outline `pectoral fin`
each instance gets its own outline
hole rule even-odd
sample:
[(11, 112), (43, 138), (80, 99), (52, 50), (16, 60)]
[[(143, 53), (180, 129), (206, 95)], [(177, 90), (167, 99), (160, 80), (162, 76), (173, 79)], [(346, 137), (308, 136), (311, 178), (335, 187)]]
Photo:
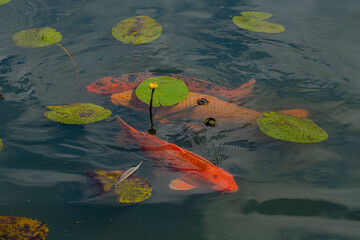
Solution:
[(307, 110), (301, 109), (290, 109), (292, 110), (288, 110), (280, 111), (280, 113), (282, 113), (298, 117), (307, 118), (309, 113), (308, 112)]
[(189, 190), (195, 188), (194, 186), (180, 179), (176, 179), (172, 180), (169, 184), (169, 188), (175, 190)]

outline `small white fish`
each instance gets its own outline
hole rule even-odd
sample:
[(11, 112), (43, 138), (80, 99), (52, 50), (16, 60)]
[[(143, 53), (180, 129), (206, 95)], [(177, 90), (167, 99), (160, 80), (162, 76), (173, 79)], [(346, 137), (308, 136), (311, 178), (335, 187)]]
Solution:
[(130, 168), (121, 175), (119, 179), (113, 187), (114, 188), (116, 188), (118, 185), (119, 184), (122, 182), (131, 175), (139, 168), (143, 161), (141, 161), (136, 167), (132, 167)]

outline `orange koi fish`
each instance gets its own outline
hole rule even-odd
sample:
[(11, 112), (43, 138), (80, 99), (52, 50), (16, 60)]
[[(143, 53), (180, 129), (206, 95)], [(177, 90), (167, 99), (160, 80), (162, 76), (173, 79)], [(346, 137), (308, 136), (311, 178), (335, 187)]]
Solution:
[(190, 91), (199, 93), (203, 93), (211, 95), (214, 95), (228, 99), (238, 98), (242, 98), (248, 96), (252, 91), (256, 82), (255, 79), (250, 80), (237, 88), (233, 89), (229, 89), (226, 87), (217, 84), (206, 82), (206, 81), (194, 78), (182, 76), (177, 74), (167, 74), (145, 73), (131, 73), (118, 76), (111, 76), (102, 78), (90, 84), (86, 87), (87, 91), (94, 93), (101, 94), (109, 94), (120, 93), (129, 90), (135, 89), (138, 84), (149, 78), (154, 77), (163, 76), (167, 76), (182, 80), (187, 84)]
[[(165, 122), (170, 119), (185, 119), (205, 121), (208, 118), (214, 118), (218, 124), (228, 123), (232, 124), (245, 123), (255, 124), (258, 117), (263, 115), (260, 112), (235, 105), (224, 101), (212, 96), (198, 93), (190, 92), (186, 99), (176, 105), (168, 107), (158, 107), (154, 112), (154, 117)], [(121, 93), (113, 94), (111, 97), (111, 101), (116, 104), (142, 111), (148, 111), (148, 105), (139, 100), (132, 89)], [(300, 109), (294, 109), (280, 112), (300, 117), (308, 117), (308, 111)]]
[(127, 124), (120, 117), (116, 116), (117, 120), (121, 126), (123, 132), (127, 138), (133, 141), (149, 156), (153, 159), (161, 162), (168, 168), (178, 173), (180, 178), (172, 181), (169, 185), (170, 188), (177, 190), (187, 190), (195, 188), (202, 188), (225, 192), (236, 192), (238, 187), (234, 180), (232, 175), (226, 171), (216, 166), (208, 160), (196, 154), (181, 148), (174, 144), (167, 142), (147, 133), (138, 131)]

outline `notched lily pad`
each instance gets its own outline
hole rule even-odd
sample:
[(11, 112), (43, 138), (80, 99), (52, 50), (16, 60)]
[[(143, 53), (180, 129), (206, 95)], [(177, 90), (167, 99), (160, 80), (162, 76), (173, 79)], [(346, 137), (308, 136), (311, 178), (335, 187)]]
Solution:
[(121, 21), (116, 25), (112, 29), (112, 35), (118, 40), (123, 42), (127, 44), (143, 44), (151, 42), (158, 38), (162, 32), (162, 26), (154, 19), (148, 16), (138, 16), (134, 17), (128, 18)]
[(257, 119), (257, 123), (261, 131), (271, 137), (285, 141), (288, 141), (302, 143), (311, 143), (324, 141), (328, 138), (328, 134), (324, 130), (318, 126), (312, 121), (308, 119), (275, 112), (266, 112)]
[(171, 106), (181, 102), (188, 96), (189, 92), (187, 85), (181, 80), (170, 77), (164, 76), (159, 77), (155, 77), (149, 78), (142, 82), (136, 89), (136, 96), (142, 101), (149, 105), (150, 103), (152, 90), (149, 87), (149, 83), (154, 82), (158, 83), (158, 88), (154, 92), (152, 105), (155, 107), (159, 107), (160, 105), (165, 106)]
[(37, 28), (24, 30), (14, 34), (12, 38), (16, 45), (20, 47), (27, 48), (31, 48), (42, 47), (54, 44), (60, 42), (62, 38), (62, 35), (54, 29), (49, 27), (45, 27), (41, 28)]
[(274, 33), (279, 33), (284, 31), (285, 27), (279, 24), (262, 21), (269, 18), (273, 15), (272, 14), (261, 12), (257, 12), (248, 11), (244, 12), (240, 12), (242, 16), (234, 16), (233, 19), (234, 24), (241, 28), (251, 31), (257, 32)]
[(31, 219), (26, 217), (4, 216), (0, 216), (0, 239), (23, 240), (33, 239), (39, 240), (45, 240), (49, 231), (48, 227), (43, 223), (37, 220)]
[(56, 122), (60, 122), (66, 124), (86, 124), (102, 120), (110, 116), (113, 113), (109, 110), (97, 105), (89, 103), (76, 103), (78, 104), (64, 105), (55, 105), (45, 106), (49, 109), (53, 111), (44, 112), (45, 117), (49, 118), (51, 120)]
[(147, 199), (151, 196), (152, 192), (152, 186), (148, 184), (148, 182), (146, 178), (131, 175), (121, 182), (117, 184), (117, 183), (120, 178), (127, 170), (110, 170), (98, 169), (95, 171), (89, 171), (87, 174), (88, 177), (94, 180), (101, 185), (102, 191), (111, 193), (115, 195), (118, 202), (123, 203), (135, 203), (143, 201)]
[(12, 0), (0, 0), (0, 5), (3, 5), (10, 2)]

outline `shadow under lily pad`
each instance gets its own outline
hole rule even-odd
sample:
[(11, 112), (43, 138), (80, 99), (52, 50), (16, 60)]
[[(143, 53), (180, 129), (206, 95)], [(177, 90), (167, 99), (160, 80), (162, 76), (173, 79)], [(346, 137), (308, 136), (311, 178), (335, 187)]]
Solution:
[(53, 111), (44, 112), (45, 117), (49, 118), (51, 120), (56, 122), (60, 122), (66, 124), (86, 124), (102, 120), (110, 116), (113, 113), (109, 110), (97, 105), (89, 103), (76, 103), (78, 104), (64, 105), (55, 105), (45, 106), (49, 109)]

